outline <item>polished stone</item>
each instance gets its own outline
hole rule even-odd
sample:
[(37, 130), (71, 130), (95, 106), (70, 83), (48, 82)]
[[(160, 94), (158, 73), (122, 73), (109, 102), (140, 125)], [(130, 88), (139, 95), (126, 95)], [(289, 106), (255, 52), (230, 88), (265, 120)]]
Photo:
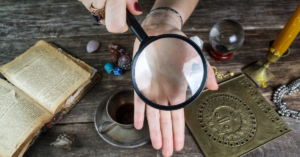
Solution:
[(107, 73), (112, 74), (114, 69), (112, 64), (110, 63), (106, 63), (104, 67), (107, 72)]
[(88, 42), (87, 47), (87, 52), (90, 53), (94, 52), (95, 51), (99, 48), (99, 44), (100, 45), (98, 41), (97, 41), (92, 40)]
[(115, 67), (113, 70), (114, 74), (117, 75), (122, 75), (123, 73), (123, 69), (119, 67)]

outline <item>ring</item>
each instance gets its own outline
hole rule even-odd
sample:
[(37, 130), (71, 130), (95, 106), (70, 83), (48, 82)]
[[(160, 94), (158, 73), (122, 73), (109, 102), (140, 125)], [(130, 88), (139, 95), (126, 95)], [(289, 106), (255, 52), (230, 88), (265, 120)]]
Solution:
[(105, 7), (101, 9), (94, 8), (93, 4), (92, 6), (91, 4), (91, 14), (93, 18), (96, 22), (96, 24), (101, 24), (101, 20), (104, 20), (105, 18)]

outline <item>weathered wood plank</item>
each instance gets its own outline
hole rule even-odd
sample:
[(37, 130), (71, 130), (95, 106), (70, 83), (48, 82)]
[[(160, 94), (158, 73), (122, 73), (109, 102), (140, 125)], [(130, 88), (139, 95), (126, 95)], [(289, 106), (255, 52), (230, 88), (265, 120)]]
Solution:
[[(94, 157), (98, 156), (105, 157), (117, 156), (128, 157), (154, 157), (152, 156), (162, 157), (161, 150), (153, 150), (151, 143), (145, 145), (137, 148), (131, 149), (125, 149), (114, 147), (108, 144), (98, 135), (92, 122), (87, 124), (80, 124), (58, 125), (55, 126), (47, 132), (41, 135), (36, 141), (29, 149), (23, 157), (33, 157), (37, 156), (50, 157), (56, 156), (65, 157), (74, 157), (72, 156), (80, 157), (87, 156)], [(283, 118), (291, 128), (294, 131), (277, 139), (249, 153), (244, 157), (259, 157), (263, 156), (268, 157), (298, 157), (300, 152), (299, 146), (300, 144), (300, 121), (289, 118)], [(173, 157), (203, 157), (203, 155), (197, 144), (190, 133), (186, 127), (185, 134), (185, 145), (182, 151), (174, 152)], [(77, 138), (75, 142), (72, 146), (72, 149), (69, 153), (66, 149), (56, 148), (49, 144), (54, 141), (58, 135), (64, 132), (64, 131), (71, 134), (76, 134)]]
[[(65, 0), (47, 0), (43, 1), (33, 0), (28, 0), (20, 2), (15, 0), (4, 0), (0, 2), (0, 40), (22, 39), (39, 38), (37, 39), (49, 38), (53, 38), (79, 36), (107, 35), (111, 35), (104, 26), (92, 26), (93, 21), (89, 13), (79, 1)], [(229, 18), (237, 21), (242, 24), (245, 30), (278, 29), (282, 28), (299, 4), (299, 0), (289, 0), (285, 1), (271, 0), (253, 0), (249, 1), (233, 0), (214, 0), (210, 1), (200, 1), (192, 15), (183, 27), (183, 30), (187, 32), (196, 31), (200, 31), (205, 32), (209, 31), (213, 24), (220, 20)], [(149, 12), (155, 0), (145, 0), (139, 2), (144, 12), (141, 16), (137, 16), (138, 21), (141, 22)], [(126, 34), (132, 34), (132, 31), (127, 31)]]
[[(46, 41), (53, 42), (58, 45), (71, 54), (86, 62), (88, 64), (96, 68), (103, 76), (101, 81), (92, 88), (90, 92), (88, 92), (62, 120), (60, 123), (64, 124), (69, 123), (93, 122), (94, 117), (94, 113), (98, 105), (105, 96), (109, 95), (113, 90), (132, 86), (130, 76), (130, 72), (126, 71), (123, 76), (116, 76), (107, 74), (104, 69), (104, 64), (111, 62), (110, 55), (107, 51), (109, 43), (112, 41), (118, 43), (132, 53), (132, 45), (135, 37), (132, 35), (121, 35), (119, 36), (100, 36), (84, 37), (56, 38), (53, 39), (49, 38), (45, 39)], [(276, 31), (246, 31), (246, 35), (245, 42), (241, 48), (233, 56), (230, 60), (218, 63), (214, 61), (209, 57), (207, 52), (208, 40), (208, 33), (188, 33), (187, 36), (192, 36), (196, 35), (205, 41), (204, 52), (207, 57), (208, 62), (218, 68), (218, 72), (225, 73), (232, 70), (237, 76), (242, 74), (241, 69), (254, 62), (259, 60), (264, 61), (269, 40), (275, 39), (279, 32), (278, 30)], [(276, 77), (268, 83), (269, 86), (265, 89), (260, 88), (259, 90), (271, 105), (275, 106), (271, 101), (271, 95), (277, 87), (283, 84), (286, 84), (300, 77), (299, 69), (300, 61), (300, 56), (298, 52), (300, 52), (300, 36), (298, 36), (291, 46), (291, 53), (288, 57), (282, 58), (275, 64), (271, 64), (270, 68)], [(36, 43), (39, 39), (31, 39), (29, 40), (20, 40), (2, 41), (0, 44), (0, 66), (12, 60), (17, 56), (21, 54)], [(293, 109), (300, 111), (300, 103), (299, 98), (300, 94), (299, 92), (284, 98), (287, 102), (287, 106)], [(89, 40), (98, 40), (101, 44), (99, 50), (90, 54), (86, 52), (86, 45)], [(222, 82), (231, 78), (227, 78), (217, 81)]]

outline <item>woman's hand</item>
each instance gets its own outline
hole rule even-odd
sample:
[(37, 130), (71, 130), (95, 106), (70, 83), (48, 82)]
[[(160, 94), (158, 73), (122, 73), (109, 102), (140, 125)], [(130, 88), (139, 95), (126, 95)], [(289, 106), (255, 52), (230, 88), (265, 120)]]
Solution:
[(78, 0), (81, 1), (86, 8), (91, 12), (93, 7), (97, 9), (101, 9), (105, 7), (105, 19), (100, 21), (103, 24), (105, 24), (108, 31), (114, 33), (122, 33), (128, 30), (128, 27), (126, 23), (126, 8), (134, 15), (138, 15), (142, 14), (142, 12), (141, 8), (138, 3), (137, 0)]
[[(149, 67), (149, 71), (152, 73), (150, 81), (151, 82), (150, 86), (145, 86), (143, 93), (148, 98), (155, 100), (157, 104), (168, 105), (175, 105), (185, 101), (187, 84), (184, 84), (186, 78), (181, 74), (177, 72), (182, 70), (183, 65), (180, 63), (185, 63), (195, 58), (189, 47), (182, 44), (177, 40), (168, 40), (166, 41), (158, 42), (155, 46), (147, 51), (147, 59)], [(165, 156), (172, 156), (173, 150), (180, 151), (184, 145), (184, 131), (185, 127), (184, 118), (184, 110), (182, 109), (171, 111), (166, 111), (158, 110), (146, 104), (135, 94), (135, 98), (134, 106), (135, 104), (134, 125), (136, 129), (141, 129), (143, 126), (145, 110), (150, 131), (150, 137), (154, 148), (158, 149), (162, 148), (162, 154)], [(148, 36), (156, 36), (162, 34), (177, 34), (185, 36), (185, 35), (180, 29), (181, 23), (173, 13), (167, 13), (158, 17), (146, 19), (143, 23), (143, 27)], [(212, 90), (216, 90), (218, 86), (214, 75), (214, 71), (208, 63), (208, 75), (206, 87)], [(171, 69), (164, 69), (163, 63), (165, 62), (160, 63), (159, 60), (169, 59), (172, 58), (179, 62), (168, 62), (171, 66), (166, 67), (175, 67)], [(147, 79), (147, 75), (141, 75), (140, 78), (136, 78), (136, 81), (142, 81), (141, 85), (145, 85)], [(136, 39), (134, 46), (134, 53), (137, 52), (140, 42)], [(180, 83), (181, 87), (176, 88)], [(151, 63), (151, 59), (155, 61)], [(160, 22), (160, 17), (163, 22)], [(175, 51), (179, 53), (174, 53)]]

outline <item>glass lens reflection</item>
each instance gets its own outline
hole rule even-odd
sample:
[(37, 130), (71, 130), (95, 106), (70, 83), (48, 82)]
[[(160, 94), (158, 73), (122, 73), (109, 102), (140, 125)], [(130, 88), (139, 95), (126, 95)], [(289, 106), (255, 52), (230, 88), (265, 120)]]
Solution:
[(196, 50), (188, 43), (180, 39), (174, 38), (163, 38), (153, 42), (143, 49), (137, 60), (135, 67), (135, 80), (138, 88), (146, 98), (160, 105), (175, 105), (183, 103), (197, 92), (203, 80), (204, 71), (203, 66), (203, 61)]

